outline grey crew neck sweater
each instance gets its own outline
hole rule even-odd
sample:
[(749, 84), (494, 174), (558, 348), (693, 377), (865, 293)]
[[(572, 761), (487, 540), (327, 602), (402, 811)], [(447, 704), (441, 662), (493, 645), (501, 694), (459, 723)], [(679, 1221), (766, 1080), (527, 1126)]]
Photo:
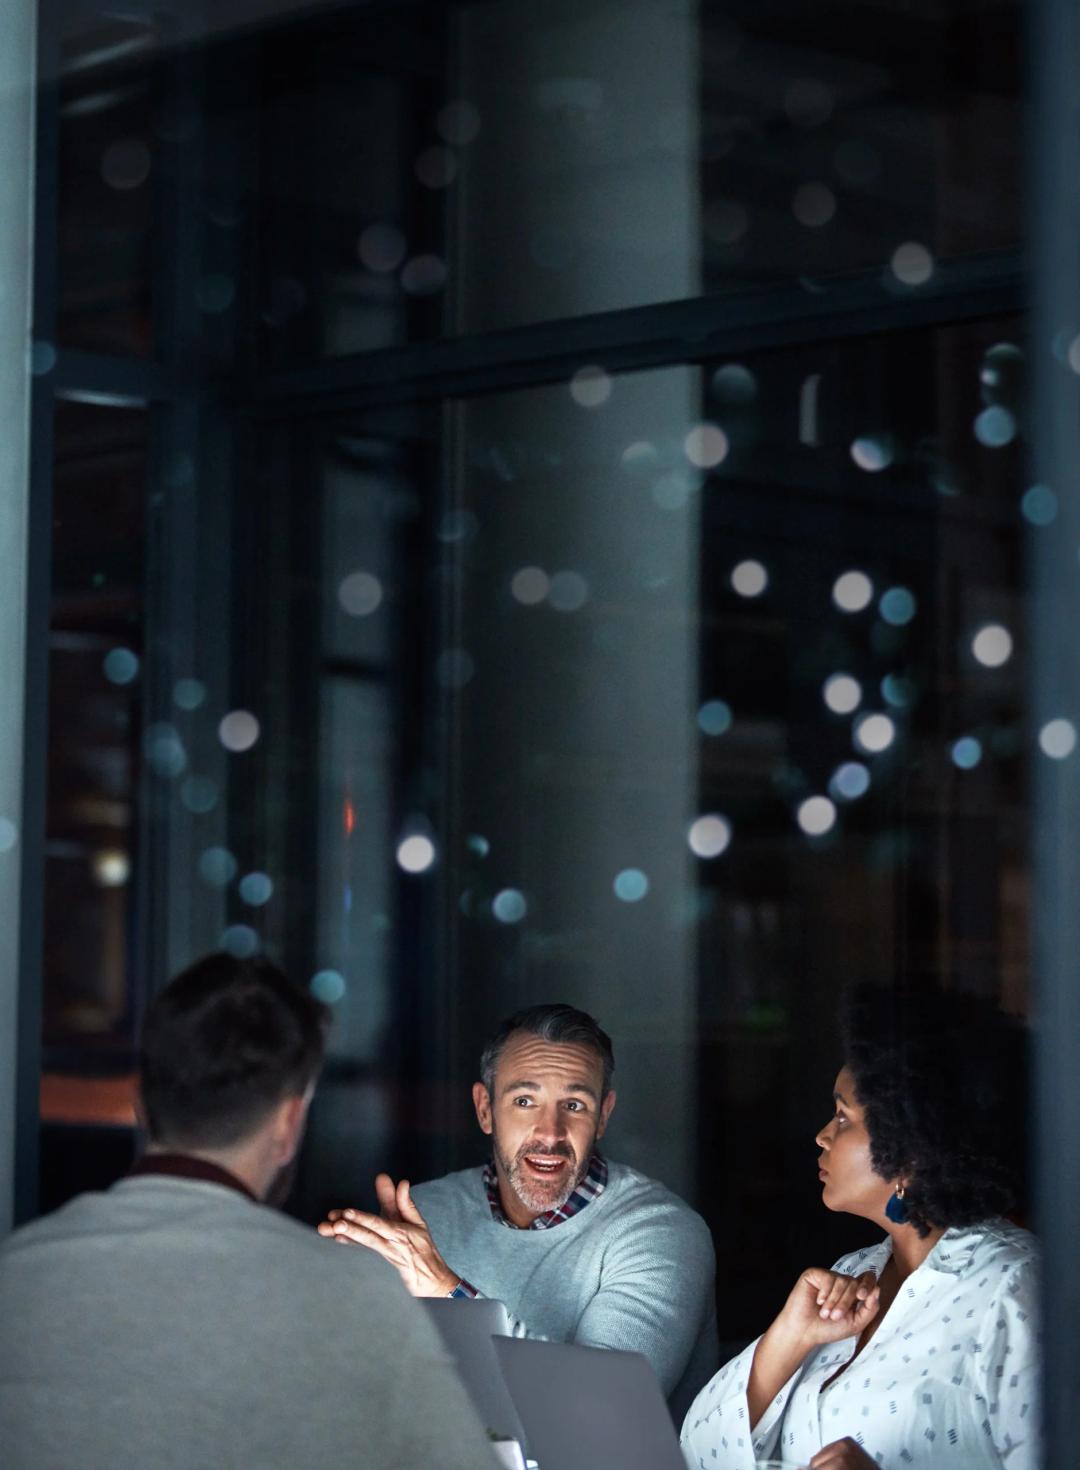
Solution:
[(611, 1163), (606, 1189), (575, 1215), (545, 1230), (517, 1230), (493, 1219), (480, 1168), (461, 1171), (416, 1187), (412, 1193), (448, 1266), (484, 1295), (505, 1302), (517, 1335), (639, 1352), (651, 1360), (677, 1421), (717, 1365), (713, 1245), (705, 1222), (666, 1187), (625, 1166)]

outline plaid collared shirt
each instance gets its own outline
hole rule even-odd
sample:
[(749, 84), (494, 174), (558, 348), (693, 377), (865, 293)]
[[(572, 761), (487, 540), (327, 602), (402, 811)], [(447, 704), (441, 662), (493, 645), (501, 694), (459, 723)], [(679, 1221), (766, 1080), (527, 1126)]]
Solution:
[[(594, 1154), (591, 1158), (586, 1173), (566, 1201), (560, 1206), (536, 1217), (524, 1228), (530, 1230), (546, 1230), (559, 1224), (580, 1212), (603, 1192), (608, 1179), (608, 1166), (600, 1155)], [(499, 1194), (497, 1173), (493, 1164), (489, 1162), (484, 1168), (482, 1178), (493, 1220), (511, 1229), (521, 1228), (513, 1225), (504, 1212)], [(463, 1278), (449, 1295), (455, 1298), (476, 1298), (482, 1294)]]

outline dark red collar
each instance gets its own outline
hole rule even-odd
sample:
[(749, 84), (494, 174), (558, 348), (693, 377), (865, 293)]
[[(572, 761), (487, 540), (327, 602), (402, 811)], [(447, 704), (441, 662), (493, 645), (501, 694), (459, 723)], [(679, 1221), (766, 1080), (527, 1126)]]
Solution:
[(128, 1177), (140, 1177), (150, 1175), (160, 1175), (217, 1184), (235, 1190), (255, 1203), (260, 1203), (248, 1186), (227, 1170), (208, 1160), (187, 1154), (162, 1152), (144, 1154), (130, 1170)]

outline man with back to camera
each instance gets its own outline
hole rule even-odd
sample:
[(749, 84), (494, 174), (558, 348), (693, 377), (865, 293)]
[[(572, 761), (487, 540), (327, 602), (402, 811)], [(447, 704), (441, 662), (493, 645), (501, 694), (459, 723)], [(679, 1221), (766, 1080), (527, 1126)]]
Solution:
[(105, 1192), (83, 1194), (52, 1215), (14, 1233), (0, 1249), (0, 1442), (5, 1470), (71, 1465), (83, 1470), (225, 1470), (239, 1466), (273, 1470), (333, 1462), (363, 1470), (440, 1467), (467, 1470), (494, 1466), (489, 1444), (431, 1326), (390, 1269), (373, 1255), (349, 1261), (309, 1229), (265, 1206), (296, 1156), (323, 1051), (327, 1012), (266, 960), (213, 955), (180, 974), (151, 1004), (143, 1030), (140, 1060), (141, 1108), (151, 1142), (130, 1175)]
[(710, 1375), (717, 1356), (713, 1244), (703, 1220), (664, 1186), (623, 1165), (607, 1162), (596, 1151), (614, 1106), (612, 1045), (607, 1035), (589, 1015), (566, 1005), (541, 1005), (517, 1012), (504, 1021), (483, 1052), (473, 1100), (479, 1125), (492, 1139), (492, 1162), (416, 1187), (381, 1174), (375, 1180), (381, 1215), (350, 1209), (333, 1211), (319, 1229), (325, 1235), (370, 1248), (396, 1267), (413, 1296), (494, 1297), (506, 1303), (517, 1335), (641, 1352), (650, 1360), (677, 1417)]

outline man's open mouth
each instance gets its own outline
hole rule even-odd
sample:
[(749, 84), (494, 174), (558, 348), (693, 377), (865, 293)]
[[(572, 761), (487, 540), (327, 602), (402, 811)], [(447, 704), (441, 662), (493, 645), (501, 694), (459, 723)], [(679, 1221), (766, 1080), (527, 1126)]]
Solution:
[(524, 1161), (535, 1173), (546, 1176), (555, 1176), (568, 1166), (568, 1161), (562, 1157), (547, 1155), (524, 1155)]

